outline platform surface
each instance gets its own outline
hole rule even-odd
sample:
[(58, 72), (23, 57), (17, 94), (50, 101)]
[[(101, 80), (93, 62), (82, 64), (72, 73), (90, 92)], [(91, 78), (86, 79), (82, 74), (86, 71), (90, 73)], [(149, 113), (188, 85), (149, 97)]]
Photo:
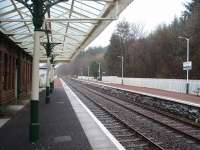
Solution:
[(61, 81), (65, 90), (65, 91), (68, 96), (69, 100), (71, 103), (74, 110), (75, 111), (88, 139), (93, 150), (125, 150), (125, 149), (116, 139), (103, 125), (88, 108), (81, 100), (69, 87), (61, 78)]
[(92, 149), (76, 115), (69, 101), (67, 96), (62, 87), (60, 87), (60, 83), (56, 83), (56, 87), (54, 92), (51, 96), (51, 104), (45, 104), (45, 91), (40, 92), (40, 141), (36, 144), (31, 144), (28, 139), (28, 134), (29, 130), (28, 130), (30, 122), (29, 112), (30, 108), (29, 104), (27, 105), (15, 115), (15, 117), (10, 119), (7, 123), (0, 128), (0, 150), (90, 150)]
[(107, 83), (96, 81), (98, 82), (92, 81), (84, 80), (80, 80), (82, 81), (90, 83), (103, 85), (107, 86), (124, 90), (130, 91), (136, 93), (145, 95), (159, 98), (167, 100), (174, 101), (180, 103), (181, 103), (198, 107), (200, 107), (200, 96), (192, 95), (189, 94), (189, 95), (182, 93), (180, 93), (168, 91), (157, 89), (151, 88), (141, 87), (126, 85), (119, 84)]

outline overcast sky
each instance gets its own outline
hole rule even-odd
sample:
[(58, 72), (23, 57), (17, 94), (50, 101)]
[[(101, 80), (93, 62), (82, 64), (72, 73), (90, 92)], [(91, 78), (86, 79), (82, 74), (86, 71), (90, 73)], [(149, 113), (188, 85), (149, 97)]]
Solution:
[(122, 20), (124, 19), (129, 22), (132, 23), (139, 24), (143, 25), (144, 29), (144, 30), (147, 34), (156, 29), (157, 26), (163, 24), (168, 24), (173, 20), (175, 16), (179, 17), (185, 9), (184, 4), (191, 1), (192, 0), (134, 0), (120, 15), (118, 20), (117, 21), (113, 21), (100, 35), (100, 36), (95, 39), (90, 45), (91, 46), (108, 46), (111, 35), (115, 28), (117, 23)]

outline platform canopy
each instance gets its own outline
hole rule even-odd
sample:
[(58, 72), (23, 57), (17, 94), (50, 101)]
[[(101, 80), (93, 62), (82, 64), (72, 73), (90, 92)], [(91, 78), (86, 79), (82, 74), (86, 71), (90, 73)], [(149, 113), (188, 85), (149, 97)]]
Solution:
[[(57, 43), (61, 43), (53, 48), (53, 53), (56, 62), (69, 62), (76, 57), (76, 56), (80, 51), (85, 49), (112, 21), (117, 19), (118, 15), (134, 0), (69, 0), (66, 2), (62, 2), (55, 5), (46, 13), (45, 17), (45, 21), (43, 27), (44, 30), (48, 31), (50, 42)], [(31, 14), (27, 8), (23, 5), (15, 0), (0, 0), (0, 30), (16, 43), (23, 49), (31, 55), (33, 54), (33, 39), (34, 27), (32, 23), (32, 18)], [(46, 52), (43, 46), (41, 46), (41, 50), (40, 62), (46, 62), (47, 57)], [(41, 38), (41, 42), (46, 42), (47, 38), (45, 31)]]

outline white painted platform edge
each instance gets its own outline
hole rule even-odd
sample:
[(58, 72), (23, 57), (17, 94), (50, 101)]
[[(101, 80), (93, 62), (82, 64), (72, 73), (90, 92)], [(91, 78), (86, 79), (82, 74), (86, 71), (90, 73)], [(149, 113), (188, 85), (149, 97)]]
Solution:
[(10, 121), (10, 118), (3, 118), (5, 119), (0, 119), (0, 128), (5, 124), (6, 124), (9, 119)]
[(82, 106), (92, 118), (100, 128), (103, 132), (110, 140), (117, 148), (119, 150), (125, 150), (125, 149), (117, 140), (104, 126), (96, 117), (87, 107), (78, 97), (65, 83), (60, 77), (60, 80), (65, 90), (65, 91), (67, 95), (67, 91), (71, 91), (70, 92)]
[(82, 81), (87, 83), (101, 85), (107, 87), (113, 88), (126, 91), (140, 94), (153, 97), (159, 98), (165, 100), (173, 101), (175, 102), (184, 104), (193, 106), (198, 107), (200, 107), (200, 104), (189, 102), (185, 100), (181, 99), (177, 99), (170, 97), (156, 95), (148, 93), (138, 91), (126, 89), (121, 88), (113, 86), (102, 84), (104, 83), (98, 83), (84, 80), (76, 79), (74, 80)]

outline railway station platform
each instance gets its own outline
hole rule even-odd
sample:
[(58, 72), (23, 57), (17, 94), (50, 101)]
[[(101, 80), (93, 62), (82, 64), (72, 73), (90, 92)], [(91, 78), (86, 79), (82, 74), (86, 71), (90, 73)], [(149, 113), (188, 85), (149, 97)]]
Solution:
[(16, 149), (23, 150), (84, 150), (111, 150), (124, 149), (109, 132), (105, 128), (94, 116), (87, 108), (78, 98), (64, 82), (64, 80), (56, 79), (55, 83), (55, 87), (54, 91), (51, 96), (51, 100), (50, 104), (45, 104), (45, 90), (40, 92), (40, 104), (39, 108), (40, 120), (40, 137), (38, 142), (34, 144), (29, 142), (29, 132), (30, 119), (29, 115), (30, 105), (28, 104), (23, 107), (15, 116), (2, 126), (0, 128), (0, 150), (12, 150)]
[(90, 82), (90, 83), (102, 85), (107, 86), (109, 87), (123, 90), (148, 96), (162, 99), (176, 102), (180, 103), (197, 107), (200, 107), (200, 96), (193, 95), (189, 95), (182, 93), (173, 92), (164, 90), (157, 89), (144, 87), (133, 86), (127, 85), (118, 84), (110, 83), (106, 83), (99, 81), (94, 82), (96, 81), (81, 80), (85, 82)]

